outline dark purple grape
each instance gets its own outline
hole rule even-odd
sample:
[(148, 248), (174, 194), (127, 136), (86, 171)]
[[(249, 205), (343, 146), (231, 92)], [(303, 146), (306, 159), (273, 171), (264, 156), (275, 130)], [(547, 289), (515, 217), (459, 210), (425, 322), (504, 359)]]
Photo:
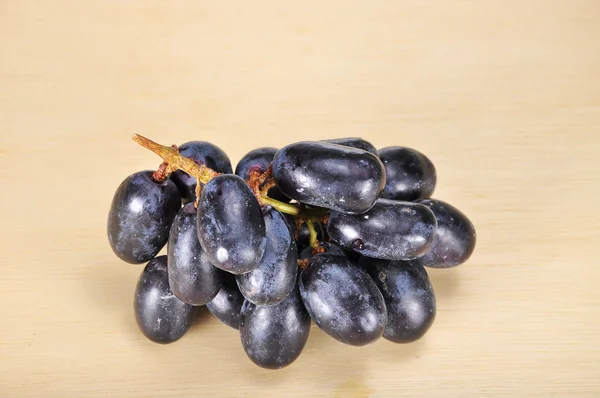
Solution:
[(189, 328), (193, 317), (194, 306), (185, 303), (177, 298), (170, 288), (168, 279), (167, 256), (160, 256), (151, 260), (145, 267), (140, 277), (135, 290), (134, 309), (137, 324), (141, 331), (151, 341), (164, 344), (175, 342), (181, 338)]
[(430, 328), (434, 321), (436, 314), (436, 302), (434, 292), (426, 271), (417, 259), (409, 262), (399, 261), (390, 262), (386, 260), (379, 260), (362, 257), (359, 264), (365, 269), (376, 283), (384, 298), (387, 310), (387, 321), (383, 337), (388, 340), (397, 343), (409, 343), (420, 339)]
[(245, 299), (239, 290), (234, 275), (225, 272), (222, 279), (222, 286), (215, 298), (206, 304), (208, 310), (223, 323), (235, 329), (239, 329), (241, 308)]
[[(225, 152), (217, 146), (211, 143), (203, 141), (193, 141), (185, 143), (178, 147), (179, 153), (185, 157), (189, 158), (198, 164), (210, 168), (219, 173), (228, 174), (232, 174), (232, 168), (230, 160)], [(175, 182), (180, 191), (183, 202), (188, 203), (196, 200), (195, 190), (197, 183), (196, 179), (183, 171), (177, 170), (171, 175), (171, 179)]]
[(266, 234), (264, 220), (260, 205), (250, 188), (241, 177), (231, 174), (216, 176), (205, 185), (202, 191), (198, 208), (198, 237), (202, 247), (211, 263), (216, 267), (234, 274), (241, 274), (257, 268), (264, 253), (266, 242)]
[(447, 268), (459, 265), (467, 261), (473, 253), (476, 243), (476, 233), (475, 228), (471, 221), (461, 211), (449, 204), (440, 200), (434, 199), (424, 199), (417, 202), (426, 206), (432, 210), (437, 220), (437, 229), (433, 244), (427, 253), (419, 259), (423, 265), (435, 268)]
[(273, 306), (258, 306), (246, 300), (241, 311), (240, 334), (243, 347), (246, 353), (253, 363), (263, 368), (270, 369), (280, 369), (293, 363), (300, 355), (307, 341), (310, 330), (311, 320), (302, 303), (297, 286), (285, 300)]
[(129, 176), (120, 184), (114, 195), (108, 215), (107, 232), (110, 245), (115, 254), (125, 262), (136, 264), (147, 262), (156, 256), (167, 242), (171, 225), (181, 205), (180, 195), (174, 183), (168, 179), (161, 183), (155, 181), (152, 177), (153, 171), (140, 171)]
[(294, 288), (296, 282), (298, 253), (293, 234), (284, 216), (270, 205), (262, 208), (266, 229), (266, 246), (258, 267), (249, 272), (236, 276), (238, 287), (247, 300), (257, 305), (266, 306), (274, 305), (284, 300)]
[(385, 167), (386, 173), (386, 182), (384, 190), (381, 197), (388, 199), (410, 201), (422, 198), (429, 198), (433, 193), (437, 182), (436, 170), (432, 162), (423, 154), (413, 149), (404, 147), (394, 146), (380, 149), (378, 155)]
[(320, 254), (312, 258), (307, 269), (302, 272), (299, 285), (303, 302), (312, 319), (324, 332), (343, 343), (355, 346), (364, 346), (377, 340), (383, 335), (387, 314), (383, 297), (375, 284), (368, 274), (354, 265), (343, 256), (328, 254)]
[(433, 243), (436, 231), (436, 219), (433, 213), (426, 206), (410, 202), (403, 202), (379, 199), (371, 209), (363, 214), (353, 215), (332, 211), (328, 217), (327, 231), (330, 238), (344, 248), (357, 252), (364, 256), (392, 260), (410, 260), (424, 255)]
[[(235, 174), (241, 177), (245, 180), (249, 180), (251, 171), (256, 171), (262, 174), (267, 170), (272, 161), (277, 149), (270, 147), (264, 147), (255, 149), (247, 153), (238, 163), (235, 170)], [(288, 203), (291, 199), (282, 194), (280, 190), (276, 187), (274, 187), (268, 190), (268, 196), (274, 199)]]
[(188, 203), (178, 213), (172, 225), (167, 249), (168, 259), (169, 283), (175, 295), (184, 302), (197, 306), (204, 305), (216, 296), (221, 287), (223, 272), (212, 265), (202, 248), (198, 239), (197, 228), (197, 213), (193, 203)]
[(322, 142), (299, 142), (285, 147), (277, 152), (273, 161), (273, 176), (280, 190), (289, 197), (305, 204), (332, 209), (348, 213), (361, 213), (369, 209), (379, 196), (385, 185), (385, 169), (377, 156), (363, 150)]
[(364, 150), (373, 154), (376, 155), (378, 154), (377, 149), (369, 142), (361, 138), (355, 137), (351, 137), (347, 138), (343, 138), (323, 140), (321, 141), (324, 142), (350, 147)]

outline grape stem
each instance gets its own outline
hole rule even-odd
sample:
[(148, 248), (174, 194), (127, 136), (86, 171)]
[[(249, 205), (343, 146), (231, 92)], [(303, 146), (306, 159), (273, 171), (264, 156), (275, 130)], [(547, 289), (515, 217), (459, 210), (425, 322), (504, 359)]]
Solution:
[[(281, 212), (301, 218), (308, 225), (310, 236), (310, 244), (315, 250), (319, 248), (314, 222), (318, 222), (329, 214), (325, 209), (308, 209), (300, 204), (282, 202), (268, 196), (268, 190), (275, 186), (275, 182), (272, 176), (272, 169), (270, 165), (265, 173), (252, 172), (250, 178), (247, 182), (261, 205), (270, 205)], [(222, 174), (202, 165), (196, 163), (180, 154), (176, 146), (164, 146), (138, 134), (134, 134), (132, 138), (134, 142), (160, 156), (164, 160), (157, 171), (152, 175), (157, 182), (162, 182), (174, 171), (181, 170), (193, 177), (200, 183), (205, 184), (215, 177)], [(195, 205), (197, 206), (201, 186), (198, 182), (196, 191), (197, 197)]]
[(179, 154), (176, 148), (161, 145), (145, 137), (135, 133), (131, 139), (143, 147), (148, 149), (160, 156), (166, 164), (167, 175), (176, 170), (181, 170), (196, 178), (196, 180), (205, 184), (209, 182), (213, 178), (220, 174), (209, 168), (195, 163), (194, 161)]
[(305, 219), (305, 222), (309, 231), (309, 239), (310, 245), (313, 250), (319, 250), (320, 247), (319, 242), (317, 238), (317, 233), (313, 222), (311, 218), (310, 217)]

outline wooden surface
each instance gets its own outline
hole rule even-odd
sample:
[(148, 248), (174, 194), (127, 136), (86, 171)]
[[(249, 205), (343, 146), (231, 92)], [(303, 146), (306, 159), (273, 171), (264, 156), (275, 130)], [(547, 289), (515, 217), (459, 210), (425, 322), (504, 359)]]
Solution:
[[(328, 1), (281, 2), (41, 1), (1, 1), (0, 6), (0, 139), (1, 217), (0, 397), (172, 396), (335, 397), (450, 396), (600, 396), (599, 204), (600, 200), (600, 3), (596, 1)], [(236, 332), (205, 314), (182, 341), (164, 347), (150, 343), (138, 332), (132, 313), (133, 289), (142, 267), (122, 264), (109, 249), (105, 228), (108, 207), (116, 186), (131, 172), (158, 166), (158, 159), (129, 140), (134, 131), (171, 145), (195, 139), (209, 140), (227, 150), (234, 164), (252, 147), (279, 146), (298, 140), (362, 135), (379, 147), (397, 143), (424, 151), (437, 165), (439, 181), (435, 196), (451, 202), (468, 214), (478, 230), (478, 246), (470, 262), (458, 268), (430, 273), (439, 302), (436, 323), (423, 340), (405, 347), (382, 341), (360, 349), (337, 343), (314, 327), (305, 351), (294, 365), (281, 371), (262, 371), (247, 360)]]

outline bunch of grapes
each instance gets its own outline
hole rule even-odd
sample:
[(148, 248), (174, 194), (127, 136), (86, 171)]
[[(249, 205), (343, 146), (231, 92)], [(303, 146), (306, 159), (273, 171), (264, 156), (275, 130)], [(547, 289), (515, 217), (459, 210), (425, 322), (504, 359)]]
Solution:
[[(136, 134), (134, 141), (158, 154), (164, 160), (157, 171), (141, 171), (128, 176), (116, 190), (108, 216), (108, 239), (115, 254), (125, 262), (136, 264), (147, 263), (135, 288), (134, 309), (139, 330), (151, 341), (164, 344), (178, 341), (189, 329), (196, 307), (204, 306), (223, 323), (239, 331), (244, 352), (258, 366), (275, 370), (295, 362), (306, 344), (312, 321), (329, 336), (351, 346), (364, 346), (382, 338), (394, 343), (409, 343), (419, 339), (430, 329), (436, 314), (436, 298), (425, 267), (448, 268), (464, 263), (473, 253), (476, 241), (475, 227), (463, 213), (446, 202), (432, 198), (437, 179), (435, 167), (425, 155), (410, 148), (394, 146), (378, 150), (361, 138), (297, 142), (282, 148), (258, 148), (245, 155), (234, 171), (226, 153), (211, 143), (200, 141), (189, 142), (177, 147), (163, 146)], [(158, 255), (166, 244), (167, 255)]]

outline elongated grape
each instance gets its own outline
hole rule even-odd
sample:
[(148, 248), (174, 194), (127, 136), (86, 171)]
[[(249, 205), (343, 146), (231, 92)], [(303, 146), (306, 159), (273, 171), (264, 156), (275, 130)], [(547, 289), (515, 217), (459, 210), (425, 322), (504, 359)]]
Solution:
[(298, 267), (297, 262), (298, 256), (297, 249), (293, 234), (284, 216), (270, 205), (262, 208), (266, 229), (266, 246), (258, 267), (249, 272), (236, 276), (238, 287), (247, 300), (257, 305), (266, 306), (277, 304), (285, 299), (295, 287)]
[(459, 265), (467, 261), (473, 253), (476, 243), (476, 233), (475, 228), (471, 221), (461, 211), (449, 204), (440, 200), (434, 199), (424, 199), (417, 202), (426, 206), (432, 210), (436, 217), (438, 226), (433, 244), (429, 250), (420, 260), (423, 265), (435, 268), (447, 268)]
[(140, 277), (135, 290), (134, 309), (137, 324), (144, 335), (153, 342), (165, 344), (175, 342), (181, 338), (189, 328), (192, 320), (194, 307), (180, 300), (175, 296), (170, 288), (168, 279), (167, 256), (159, 256), (150, 261), (144, 269)]
[[(262, 174), (267, 170), (272, 161), (277, 149), (270, 147), (261, 147), (253, 150), (247, 153), (238, 163), (235, 170), (235, 174), (247, 181), (250, 177), (250, 172), (255, 171)], [(289, 202), (290, 198), (282, 194), (280, 190), (276, 187), (271, 187), (268, 192), (268, 196), (274, 199), (285, 202)]]
[(347, 138), (343, 138), (323, 140), (321, 141), (334, 144), (356, 148), (361, 149), (374, 154), (374, 155), (378, 155), (377, 149), (369, 142), (361, 138), (355, 137), (351, 137)]
[[(179, 153), (184, 156), (191, 159), (198, 164), (210, 168), (219, 173), (228, 174), (232, 174), (232, 168), (230, 160), (226, 153), (219, 147), (211, 143), (203, 141), (191, 141), (185, 143), (178, 147)], [(181, 196), (184, 203), (195, 201), (196, 197), (195, 192), (197, 183), (196, 179), (183, 171), (177, 170), (170, 176), (180, 190)]]
[(311, 323), (310, 318), (303, 304), (296, 287), (286, 299), (274, 306), (258, 306), (246, 300), (241, 311), (240, 334), (243, 347), (249, 358), (258, 366), (268, 369), (279, 369), (287, 366), (294, 362), (300, 355), (308, 339)]
[(422, 153), (410, 148), (394, 146), (380, 149), (378, 155), (385, 167), (386, 173), (386, 181), (385, 188), (381, 196), (383, 198), (389, 199), (410, 201), (422, 198), (427, 198), (431, 196), (435, 189), (437, 178), (436, 170), (432, 162)]
[(240, 318), (240, 311), (245, 299), (239, 290), (234, 275), (228, 273), (224, 273), (222, 279), (222, 285), (217, 295), (211, 301), (206, 304), (207, 309), (219, 320), (226, 325), (239, 330)]
[(425, 206), (417, 203), (393, 201), (385, 199), (379, 199), (371, 209), (363, 214), (355, 215), (332, 211), (329, 216), (327, 227), (328, 234), (331, 239), (343, 247), (369, 257), (392, 260), (408, 260), (420, 257), (426, 253), (433, 244), (436, 235), (436, 219), (433, 213)]
[(434, 292), (426, 271), (418, 259), (409, 262), (399, 261), (390, 262), (386, 260), (378, 260), (362, 257), (359, 263), (369, 274), (376, 283), (384, 298), (387, 310), (387, 320), (383, 338), (396, 343), (408, 343), (418, 340), (429, 330), (434, 321), (436, 314), (436, 302)]
[(287, 196), (305, 204), (332, 209), (348, 213), (361, 213), (369, 209), (379, 196), (385, 185), (385, 169), (377, 156), (363, 150), (322, 142), (309, 142), (305, 141), (289, 145), (279, 150), (273, 160), (273, 176), (279, 189)]
[(302, 272), (299, 283), (301, 296), (304, 304), (311, 317), (324, 332), (343, 343), (355, 346), (363, 346), (379, 339), (383, 335), (387, 314), (384, 299), (372, 279), (363, 271), (342, 256), (329, 254), (320, 254), (311, 258), (308, 268)]
[(207, 183), (202, 191), (198, 208), (198, 237), (201, 245), (211, 263), (216, 267), (234, 274), (241, 274), (257, 268), (264, 253), (266, 242), (266, 235), (264, 219), (259, 202), (243, 179), (236, 175), (231, 174), (217, 176)]
[(181, 300), (189, 304), (197, 306), (204, 305), (216, 296), (221, 287), (223, 272), (212, 265), (202, 248), (198, 239), (197, 228), (197, 213), (193, 203), (188, 203), (178, 213), (172, 225), (167, 249), (169, 282), (174, 294)]
[(156, 182), (152, 177), (152, 171), (141, 171), (128, 176), (119, 186), (114, 195), (108, 215), (107, 230), (108, 240), (113, 251), (123, 261), (134, 264), (144, 263), (155, 257), (167, 242), (171, 225), (181, 205), (180, 195), (174, 183), (168, 179), (163, 182)]

